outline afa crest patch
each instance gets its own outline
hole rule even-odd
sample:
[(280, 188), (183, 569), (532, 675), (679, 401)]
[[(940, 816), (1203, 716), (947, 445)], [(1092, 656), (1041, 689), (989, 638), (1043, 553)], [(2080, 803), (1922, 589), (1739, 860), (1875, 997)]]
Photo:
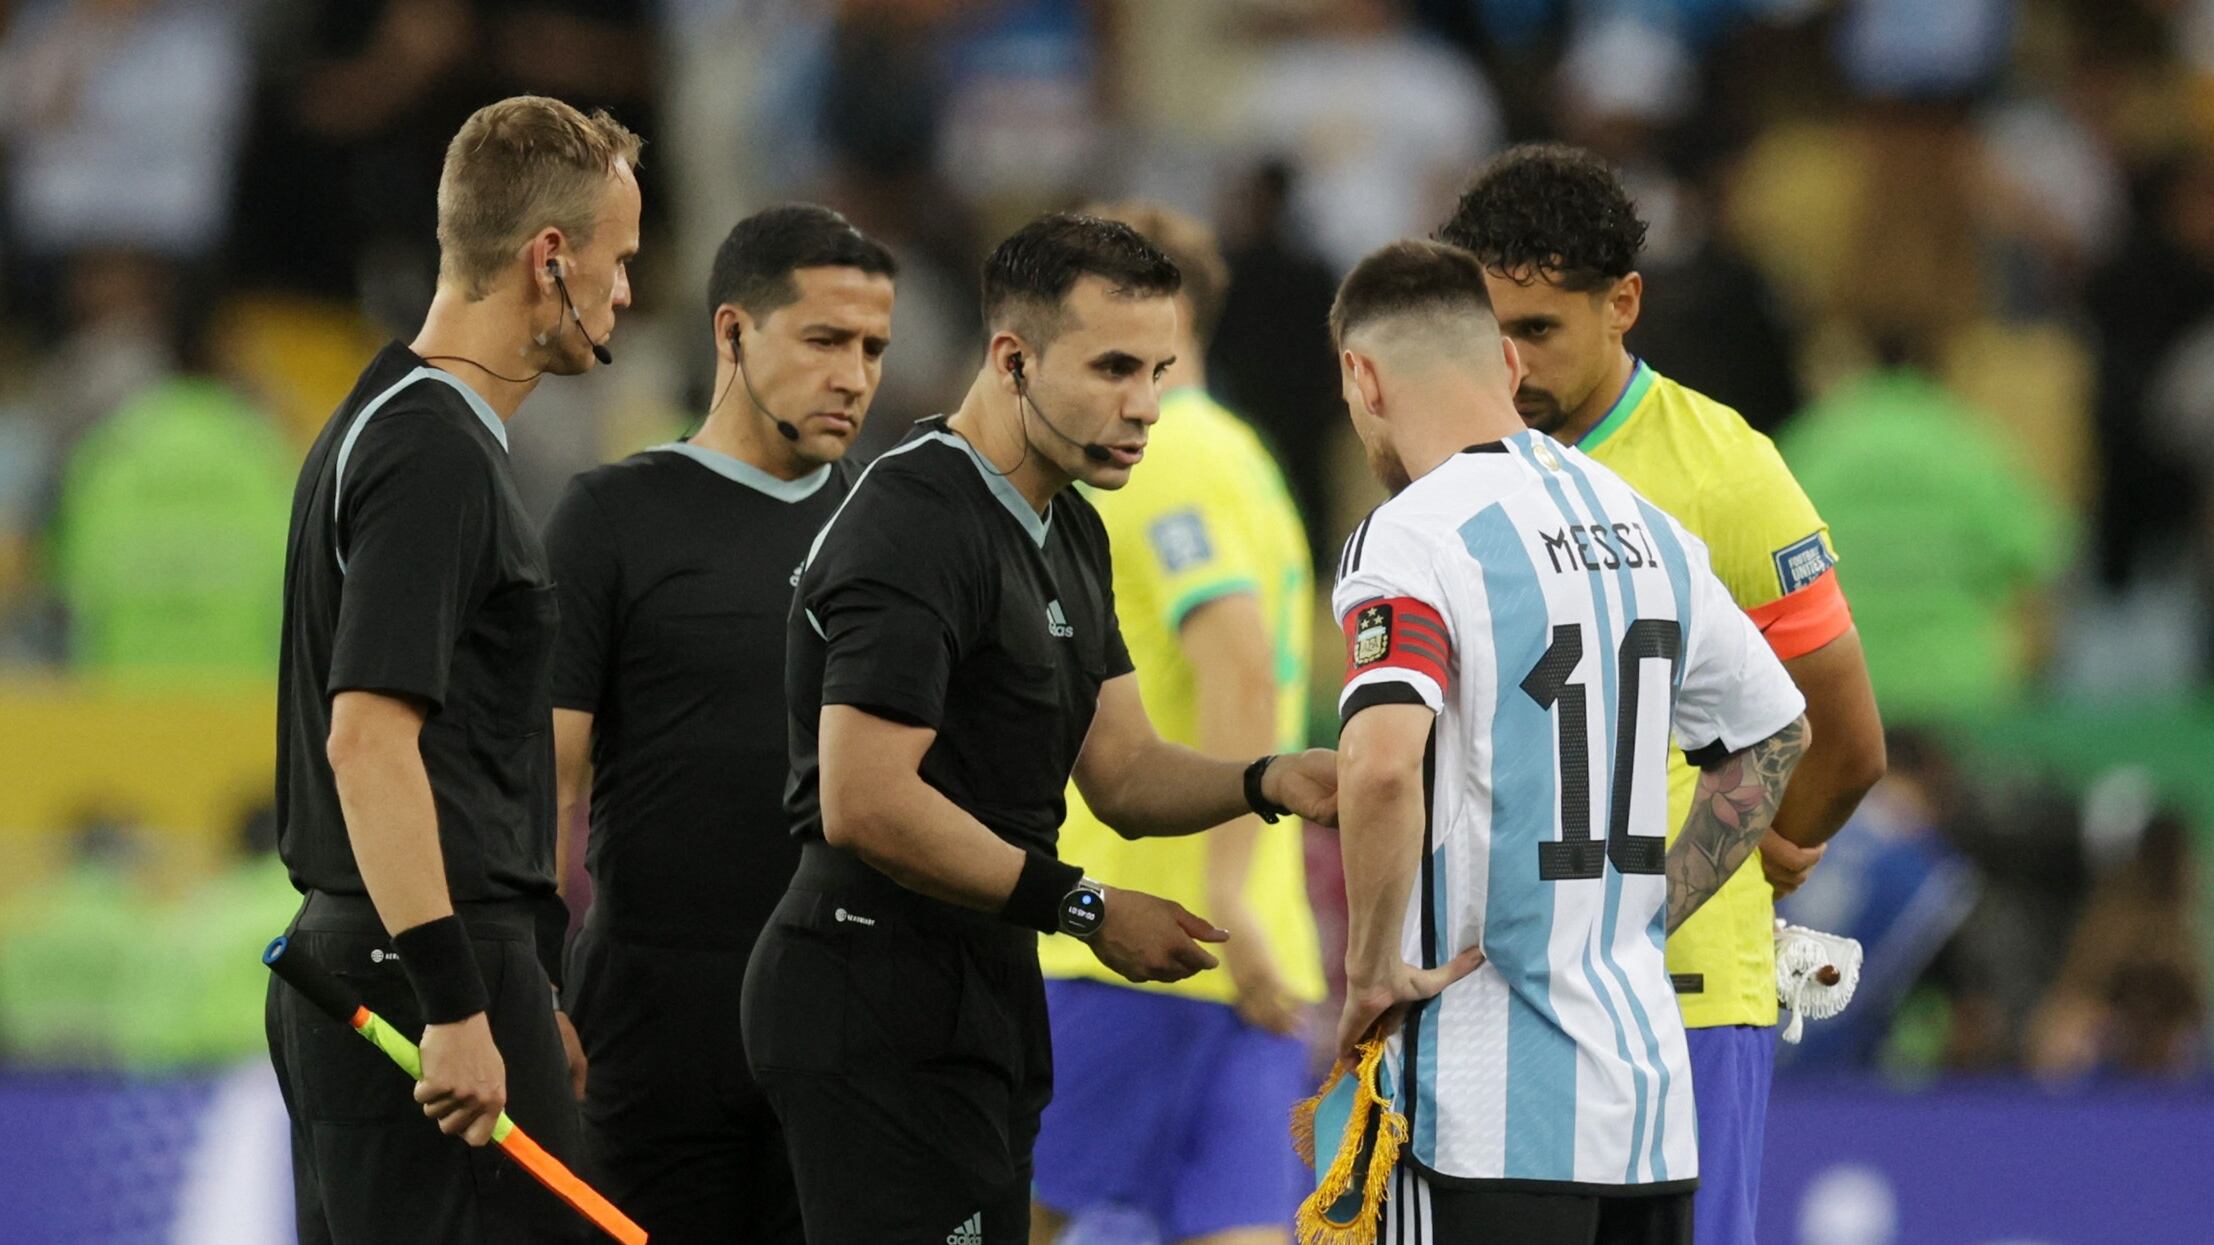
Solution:
[(1812, 584), (1835, 565), (1835, 559), (1819, 531), (1774, 553), (1773, 557), (1778, 572), (1782, 595), (1789, 595)]
[(1351, 654), (1352, 665), (1357, 669), (1382, 661), (1389, 654), (1393, 612), (1390, 604), (1378, 603), (1364, 608), (1356, 619)]
[(1205, 563), (1214, 557), (1209, 533), (1204, 520), (1196, 509), (1186, 509), (1167, 514), (1148, 526), (1148, 539), (1164, 570), (1171, 575)]

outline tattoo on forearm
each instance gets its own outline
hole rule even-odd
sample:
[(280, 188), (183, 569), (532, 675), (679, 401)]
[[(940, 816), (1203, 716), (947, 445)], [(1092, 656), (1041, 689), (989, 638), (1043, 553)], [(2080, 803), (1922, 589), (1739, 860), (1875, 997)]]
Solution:
[(1702, 771), (1693, 804), (1681, 833), (1666, 857), (1668, 928), (1671, 933), (1720, 889), (1749, 856), (1769, 828), (1793, 770), (1804, 753), (1811, 730), (1803, 715), (1778, 733), (1730, 757), (1713, 769)]

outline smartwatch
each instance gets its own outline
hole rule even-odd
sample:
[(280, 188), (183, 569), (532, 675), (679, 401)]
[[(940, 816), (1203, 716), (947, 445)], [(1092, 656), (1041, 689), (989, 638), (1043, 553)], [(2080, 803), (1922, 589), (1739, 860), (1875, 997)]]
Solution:
[(1106, 913), (1105, 888), (1099, 883), (1085, 876), (1061, 900), (1057, 913), (1059, 932), (1087, 942), (1103, 924)]

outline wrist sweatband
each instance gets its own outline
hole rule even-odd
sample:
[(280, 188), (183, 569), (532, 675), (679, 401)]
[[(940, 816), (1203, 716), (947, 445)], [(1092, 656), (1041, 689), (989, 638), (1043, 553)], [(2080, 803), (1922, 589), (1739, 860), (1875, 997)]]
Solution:
[(1057, 933), (1060, 927), (1059, 910), (1062, 901), (1084, 877), (1083, 869), (1031, 850), (1027, 854), (1023, 869), (1002, 911), (1002, 918), (1012, 923), (1044, 933)]
[(450, 1024), (488, 1009), (488, 996), (469, 938), (458, 916), (450, 915), (417, 925), (392, 937), (403, 969), (415, 991), (426, 1024)]
[(1270, 763), (1278, 758), (1275, 753), (1257, 759), (1246, 768), (1243, 777), (1243, 790), (1249, 808), (1265, 823), (1274, 824), (1291, 810), (1268, 799), (1263, 792), (1263, 778)]

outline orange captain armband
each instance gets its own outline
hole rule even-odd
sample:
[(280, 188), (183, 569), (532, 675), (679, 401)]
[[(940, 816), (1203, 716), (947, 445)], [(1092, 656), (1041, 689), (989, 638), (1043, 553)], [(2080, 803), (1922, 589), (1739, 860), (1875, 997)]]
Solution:
[(1770, 603), (1746, 611), (1778, 658), (1786, 662), (1816, 651), (1845, 633), (1852, 625), (1851, 610), (1833, 569), (1828, 569), (1811, 583)]

